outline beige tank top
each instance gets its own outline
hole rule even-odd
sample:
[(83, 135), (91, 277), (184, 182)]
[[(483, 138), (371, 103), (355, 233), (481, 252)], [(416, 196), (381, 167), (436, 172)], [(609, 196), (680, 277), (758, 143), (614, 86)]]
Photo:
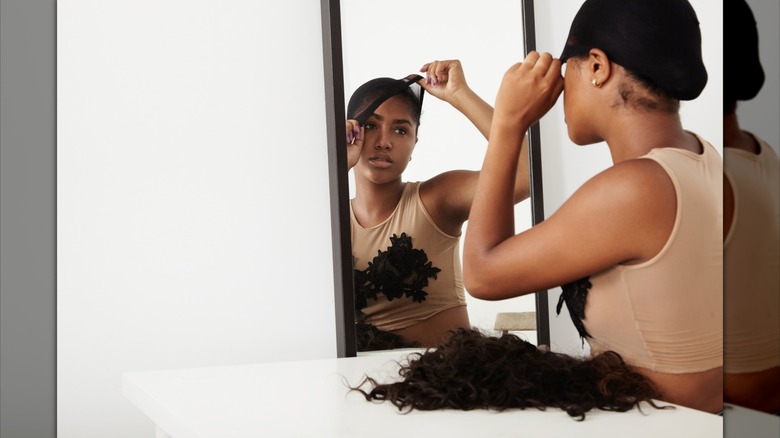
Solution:
[(405, 297), (389, 300), (381, 293), (376, 300), (368, 300), (368, 304), (363, 310), (367, 321), (382, 330), (391, 331), (413, 326), (443, 311), (454, 307), (466, 305), (459, 250), (460, 237), (448, 235), (436, 225), (423, 205), (419, 194), (420, 182), (407, 182), (399, 202), (391, 216), (383, 222), (370, 228), (364, 228), (358, 222), (350, 205), (352, 248), (355, 270), (363, 270), (381, 253), (389, 250), (392, 235), (400, 236), (404, 233), (411, 238), (413, 247), (424, 251), (431, 266), (440, 270), (423, 289), (427, 294), (424, 301), (417, 302)]
[(662, 166), (671, 178), (678, 199), (674, 227), (664, 247), (655, 257), (641, 264), (616, 266), (591, 277), (592, 287), (587, 297), (584, 325), (593, 338), (587, 338), (593, 353), (609, 350), (617, 351), (629, 364), (662, 373), (688, 373), (709, 370), (723, 365), (723, 311), (722, 158), (710, 144), (699, 138), (704, 150), (701, 155), (677, 148), (654, 149), (642, 158), (654, 160)]
[(741, 373), (761, 371), (780, 365), (780, 162), (774, 150), (764, 142), (757, 139), (760, 149), (758, 154), (734, 148), (724, 148), (724, 172), (732, 188), (734, 196), (734, 211), (731, 227), (727, 232), (724, 250), (724, 310), (725, 314), (724, 371), (728, 373)]

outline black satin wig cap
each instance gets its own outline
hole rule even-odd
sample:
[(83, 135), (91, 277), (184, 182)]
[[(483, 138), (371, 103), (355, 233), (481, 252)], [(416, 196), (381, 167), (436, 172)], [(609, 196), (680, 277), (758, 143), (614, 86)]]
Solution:
[(724, 40), (738, 41), (739, 53), (739, 59), (735, 62), (724, 62), (724, 101), (730, 102), (749, 100), (753, 99), (758, 93), (764, 84), (765, 76), (759, 57), (759, 40), (756, 22), (753, 14), (747, 3), (743, 0), (725, 0), (724, 5)]
[(707, 83), (708, 75), (702, 59), (701, 48), (701, 34), (698, 19), (694, 10), (687, 0), (586, 0), (574, 18), (566, 44), (560, 58), (561, 62), (566, 62), (571, 57), (586, 56), (591, 48), (603, 50), (609, 58), (643, 80), (656, 87), (671, 97), (681, 100), (692, 100), (699, 96)]
[(378, 107), (388, 99), (399, 94), (405, 94), (414, 105), (414, 115), (418, 120), (421, 111), (424, 92), (424, 89), (416, 82), (424, 78), (419, 75), (410, 75), (406, 77), (399, 79), (384, 77), (373, 79), (360, 86), (352, 95), (348, 103), (347, 114), (347, 118), (357, 120), (362, 126)]

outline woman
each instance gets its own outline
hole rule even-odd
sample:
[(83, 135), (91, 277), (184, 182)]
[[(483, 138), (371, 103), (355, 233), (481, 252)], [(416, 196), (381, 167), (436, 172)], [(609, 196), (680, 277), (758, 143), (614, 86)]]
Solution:
[(744, 0), (727, 0), (724, 4), (725, 34), (728, 39), (740, 39), (742, 47), (741, 61), (737, 66), (729, 62), (724, 70), (724, 224), (724, 336), (724, 401), (756, 410), (780, 415), (780, 276), (780, 165), (777, 154), (767, 143), (751, 133), (741, 129), (737, 114), (737, 101), (750, 101), (757, 96), (764, 83), (765, 76), (759, 57), (758, 32), (752, 11)]
[[(467, 117), (487, 139), (494, 109), (468, 87), (459, 60), (426, 63), (420, 70), (428, 77), (412, 76), (404, 79), (376, 78), (360, 86), (349, 99), (346, 125), (349, 168), (354, 170), (355, 195), (350, 204), (352, 242), (355, 276), (356, 304), (361, 319), (358, 326), (360, 334), (378, 330), (401, 338), (394, 346), (433, 346), (445, 340), (453, 329), (469, 327), (460, 263), (460, 230), (469, 216), (479, 171), (450, 170), (424, 181), (403, 181), (403, 173), (412, 158), (419, 126), (423, 93), (412, 90), (418, 86), (428, 93), (449, 103)], [(522, 163), (517, 167), (512, 194), (512, 204), (529, 197), (527, 153), (514, 158)], [(384, 348), (362, 344), (360, 350)]]
[[(683, 128), (678, 112), (680, 101), (697, 98), (708, 79), (701, 57), (701, 37), (696, 13), (686, 0), (586, 0), (576, 15), (560, 60), (547, 53), (533, 52), (506, 72), (497, 96), (488, 149), (476, 191), (464, 245), (464, 279), (467, 290), (476, 297), (495, 301), (582, 280), (566, 300), (574, 317), (581, 316), (582, 332), (594, 355), (612, 350), (655, 385), (662, 400), (713, 413), (722, 411), (722, 161), (716, 150), (705, 140)], [(516, 158), (521, 154), (523, 133), (552, 107), (562, 91), (569, 138), (579, 146), (606, 141), (614, 164), (585, 183), (551, 217), (530, 230), (515, 235), (511, 218), (511, 200)], [(561, 73), (562, 63), (568, 63), (564, 78)]]

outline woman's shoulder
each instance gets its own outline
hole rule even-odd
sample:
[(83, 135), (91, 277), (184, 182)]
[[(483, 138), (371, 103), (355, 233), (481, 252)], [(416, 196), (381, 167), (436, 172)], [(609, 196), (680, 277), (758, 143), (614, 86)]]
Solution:
[(614, 165), (600, 172), (588, 180), (576, 190), (567, 202), (573, 203), (589, 210), (610, 211), (633, 211), (637, 213), (657, 207), (665, 203), (670, 195), (674, 196), (674, 185), (668, 173), (656, 161), (643, 159), (632, 159)]
[(669, 180), (669, 175), (660, 164), (654, 160), (642, 158), (635, 158), (618, 163), (600, 172), (586, 182), (586, 186), (593, 186), (594, 189), (602, 190), (613, 193), (621, 189), (642, 188), (649, 184), (656, 183), (663, 180)]
[(452, 170), (437, 175), (427, 180), (420, 182), (419, 187), (420, 199), (435, 223), (449, 235), (459, 235), (462, 226), (468, 217), (477, 181), (480, 172), (467, 170)]
[(460, 196), (473, 197), (473, 189), (476, 185), (479, 175), (479, 171), (463, 170), (452, 170), (444, 172), (424, 181), (419, 181), (420, 190), (427, 199), (434, 199), (436, 203), (449, 201)]

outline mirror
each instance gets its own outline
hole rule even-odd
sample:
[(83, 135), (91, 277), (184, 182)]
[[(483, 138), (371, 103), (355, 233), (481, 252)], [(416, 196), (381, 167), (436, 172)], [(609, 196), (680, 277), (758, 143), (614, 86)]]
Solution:
[[(328, 120), (331, 172), (333, 224), (336, 269), (337, 320), (340, 356), (355, 356), (354, 333), (354, 288), (352, 284), (349, 199), (355, 195), (354, 176), (346, 171), (346, 153), (337, 146), (346, 143), (343, 126), (347, 101), (356, 88), (368, 80), (378, 77), (400, 78), (418, 72), (422, 65), (433, 60), (460, 59), (469, 87), (491, 105), (494, 100), (502, 77), (507, 68), (522, 59), (527, 51), (533, 49), (533, 1), (507, 0), (492, 2), (490, 8), (454, 8), (443, 0), (415, 3), (351, 0), (332, 1), (322, 0), (325, 60), (326, 82), (329, 111)], [(423, 181), (448, 170), (458, 169), (479, 170), (488, 143), (466, 117), (447, 103), (427, 94), (424, 101), (418, 138), (412, 161), (404, 172), (403, 181)], [(472, 326), (488, 331), (494, 331), (497, 314), (505, 312), (536, 312), (536, 338), (530, 342), (549, 343), (546, 291), (540, 293), (498, 302), (490, 302), (474, 299), (466, 293), (467, 309)], [(529, 138), (532, 173), (532, 199), (517, 204), (515, 211), (517, 231), (543, 220), (538, 126), (534, 126)]]

